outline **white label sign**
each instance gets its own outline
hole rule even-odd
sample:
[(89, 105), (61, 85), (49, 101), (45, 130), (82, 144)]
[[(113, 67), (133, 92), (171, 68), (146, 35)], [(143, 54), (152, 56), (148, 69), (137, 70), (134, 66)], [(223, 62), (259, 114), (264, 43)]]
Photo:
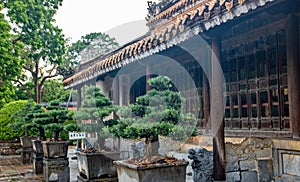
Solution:
[(70, 132), (69, 133), (69, 140), (82, 139), (86, 138), (86, 133), (82, 132), (84, 133)]

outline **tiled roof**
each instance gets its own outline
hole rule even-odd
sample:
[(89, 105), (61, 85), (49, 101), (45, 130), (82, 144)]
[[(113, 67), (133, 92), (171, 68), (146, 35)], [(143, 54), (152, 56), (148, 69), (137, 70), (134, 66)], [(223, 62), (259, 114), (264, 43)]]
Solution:
[(275, 1), (277, 0), (181, 0), (163, 12), (162, 12), (149, 21), (148, 23), (152, 23), (155, 21), (162, 21), (152, 29), (148, 36), (145, 36), (120, 49), (104, 59), (95, 60), (94, 64), (70, 77), (63, 81), (64, 88), (69, 88), (83, 83), (105, 73), (118, 69), (128, 64), (159, 52), (188, 39), (193, 36), (217, 26), (256, 8), (264, 5), (269, 2)]

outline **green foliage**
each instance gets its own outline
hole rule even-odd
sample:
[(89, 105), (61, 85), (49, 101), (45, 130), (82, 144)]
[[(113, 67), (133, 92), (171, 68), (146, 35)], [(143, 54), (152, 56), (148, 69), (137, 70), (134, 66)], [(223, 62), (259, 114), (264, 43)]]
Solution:
[[(40, 101), (40, 93), (45, 81), (56, 76), (57, 76), (56, 69), (57, 66), (63, 63), (63, 56), (65, 52), (65, 40), (61, 29), (56, 26), (54, 16), (62, 2), (62, 0), (38, 0), (34, 1), (22, 0), (1, 0), (2, 3), (7, 10), (7, 14), (10, 23), (14, 25), (13, 32), (15, 36), (14, 41), (24, 45), (21, 52), (20, 58), (26, 63), (22, 65), (25, 70), (30, 73), (31, 78), (34, 82), (35, 91), (36, 89), (34, 100), (39, 103)], [(26, 72), (19, 78), (18, 83), (28, 80)]]
[(80, 131), (80, 127), (76, 124), (75, 123), (72, 123), (68, 124), (64, 126), (64, 130), (70, 132), (79, 132)]
[(118, 109), (118, 115), (120, 119), (117, 124), (111, 127), (110, 130), (115, 136), (129, 139), (148, 138), (159, 135), (168, 136), (176, 140), (182, 140), (191, 135), (195, 127), (195, 117), (191, 114), (184, 114), (181, 110), (182, 99), (179, 93), (173, 90), (171, 80), (167, 77), (160, 76), (149, 79), (148, 82), (152, 89), (146, 94), (137, 98), (135, 103), (128, 106), (123, 106)]
[[(22, 44), (18, 43), (14, 43), (14, 36), (10, 34), (11, 28), (9, 24), (5, 19), (3, 14), (1, 12), (0, 14), (0, 66), (1, 64), (0, 71), (0, 108), (5, 104), (11, 101), (14, 94), (14, 86), (13, 86), (11, 81), (16, 79), (21, 73), (22, 67), (22, 62), (19, 58), (20, 50), (22, 48)], [(0, 13), (2, 10), (2, 4), (0, 4)]]
[(35, 127), (33, 123), (32, 124), (30, 120), (27, 120), (25, 119), (28, 113), (29, 112), (35, 107), (36, 103), (32, 100), (28, 100), (28, 102), (23, 106), (21, 110), (13, 114), (12, 118), (14, 119), (14, 122), (9, 124), (9, 128), (10, 126), (14, 131), (19, 132), (25, 132), (25, 135), (32, 134), (35, 132), (30, 130), (32, 129), (30, 128)]
[(103, 93), (101, 93), (100, 89), (94, 86), (89, 86), (91, 87), (84, 87), (83, 103), (81, 108), (79, 108), (77, 112), (75, 114), (77, 120), (92, 120), (92, 122), (96, 122), (100, 121), (102, 122), (104, 117), (108, 116), (110, 114), (114, 111), (114, 108), (110, 99), (106, 97)]
[(16, 132), (12, 128), (8, 126), (11, 123), (17, 122), (16, 121), (13, 116), (15, 115), (15, 113), (21, 112), (24, 106), (26, 105), (27, 101), (22, 100), (20, 101), (14, 101), (4, 105), (0, 110), (0, 139), (3, 139), (8, 140), (13, 139), (19, 137), (23, 135), (24, 131), (20, 130)]
[(65, 58), (65, 62), (61, 65), (58, 68), (59, 73), (65, 78), (69, 77), (73, 74), (74, 74), (77, 69), (79, 65), (79, 63), (82, 58), (83, 54), (89, 54), (89, 51), (93, 51), (98, 53), (98, 56), (104, 55), (118, 47), (118, 44), (115, 39), (104, 33), (98, 32), (100, 33), (90, 33), (86, 35), (81, 37), (81, 39), (76, 42), (71, 44), (67, 49), (67, 52)]
[(80, 125), (81, 130), (88, 133), (97, 133), (97, 136), (102, 139), (112, 135), (111, 134), (110, 135), (106, 126), (112, 126), (118, 122), (116, 120), (112, 120), (104, 121), (104, 118), (110, 114), (114, 111), (114, 108), (110, 99), (105, 96), (98, 87), (92, 86), (88, 87), (83, 87), (84, 91), (82, 107), (78, 109), (79, 110), (75, 112), (75, 118), (80, 121), (85, 120), (89, 120), (91, 124), (86, 124)]
[[(60, 100), (62, 102), (67, 102), (70, 94), (70, 90), (65, 90), (62, 85), (61, 80), (57, 79), (52, 79), (50, 80), (46, 80), (41, 90), (41, 102), (49, 102), (56, 99)], [(15, 100), (25, 99), (26, 100), (33, 99), (34, 93), (34, 82), (31, 80), (21, 85), (17, 85), (16, 90), (14, 97)]]

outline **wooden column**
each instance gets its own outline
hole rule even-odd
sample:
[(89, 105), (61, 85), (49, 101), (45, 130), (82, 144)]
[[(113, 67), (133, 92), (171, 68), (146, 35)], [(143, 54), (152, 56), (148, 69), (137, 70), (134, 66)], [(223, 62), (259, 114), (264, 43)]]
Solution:
[(82, 87), (78, 87), (80, 88), (77, 88), (77, 111), (78, 109), (79, 108), (81, 107), (82, 93)]
[(207, 121), (209, 121), (210, 105), (209, 100), (210, 102), (209, 91), (209, 86), (207, 78), (205, 73), (203, 70), (202, 74), (203, 72), (203, 97), (204, 113), (204, 126), (206, 131), (210, 130), (211, 128), (209, 124), (211, 124)]
[(224, 101), (223, 84), (224, 79), (222, 69), (220, 65), (221, 57), (221, 40), (219, 36), (217, 37), (213, 37), (211, 42), (212, 50), (212, 55), (211, 90), (211, 114), (210, 112), (211, 119), (211, 123), (213, 135), (213, 147), (214, 169), (214, 180), (225, 180), (226, 176), (225, 171), (225, 155), (224, 132)]
[(286, 36), (287, 38), (287, 61), (288, 83), (288, 90), (289, 104), (290, 126), (293, 133), (293, 137), (296, 138), (300, 138), (300, 72), (299, 74), (300, 67), (299, 50), (300, 52), (299, 45), (299, 17), (293, 14), (289, 14), (288, 17)]
[(115, 105), (119, 105), (119, 76), (118, 76), (114, 79), (112, 88), (113, 94), (113, 102)]
[(151, 77), (150, 78), (151, 74), (151, 73), (149, 64), (146, 64), (146, 94), (150, 89), (150, 85), (149, 87), (148, 81)]

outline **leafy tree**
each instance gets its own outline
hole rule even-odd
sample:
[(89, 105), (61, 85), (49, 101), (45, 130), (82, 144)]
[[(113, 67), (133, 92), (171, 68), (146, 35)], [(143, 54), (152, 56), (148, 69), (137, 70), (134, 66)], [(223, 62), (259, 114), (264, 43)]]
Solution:
[(29, 131), (33, 136), (33, 132), (31, 129), (33, 126), (31, 120), (26, 120), (26, 117), (29, 111), (30, 113), (36, 105), (36, 103), (32, 101), (34, 100), (29, 100), (19, 111), (14, 113), (12, 116), (12, 117), (14, 120), (14, 122), (9, 124), (8, 126), (18, 133), (22, 133), (26, 136), (30, 135), (29, 134)]
[(14, 101), (4, 105), (0, 110), (0, 139), (10, 140), (16, 138), (17, 138), (23, 135), (24, 131), (21, 130), (16, 132), (10, 127), (9, 126), (10, 123), (14, 123), (16, 121), (14, 117), (13, 117), (15, 113), (22, 112), (23, 107), (26, 105), (27, 101), (23, 100), (19, 101)]
[(191, 135), (191, 134), (195, 127), (195, 117), (189, 113), (185, 114), (181, 112), (181, 106), (183, 102), (179, 92), (175, 91), (172, 87), (171, 80), (167, 77), (160, 76), (149, 79), (148, 82), (151, 87), (151, 90), (143, 96), (137, 97), (136, 103), (126, 106), (120, 107), (118, 114), (120, 118), (119, 123), (108, 129), (116, 136), (129, 139), (139, 139), (144, 138), (147, 145), (146, 155), (153, 156), (158, 154), (159, 144), (159, 135), (168, 136), (176, 140), (182, 140)]
[[(41, 101), (42, 102), (49, 102), (53, 100), (58, 100), (62, 102), (66, 102), (68, 101), (71, 90), (65, 90), (62, 85), (61, 80), (57, 79), (51, 79), (46, 81), (45, 82), (45, 83), (41, 90), (41, 96), (42, 94)], [(32, 82), (26, 82), (28, 83), (24, 83), (22, 86), (20, 85), (17, 86), (15, 96), (14, 95), (15, 100), (24, 100), (33, 99), (32, 97), (34, 94), (34, 83)]]
[[(16, 79), (21, 73), (22, 67), (22, 63), (20, 59), (18, 58), (19, 54), (19, 51), (22, 46), (22, 44), (13, 42), (13, 35), (10, 34), (11, 28), (8, 22), (4, 19), (4, 14), (0, 13), (0, 66), (1, 64), (0, 71), (0, 108), (6, 103), (7, 103), (12, 100), (11, 97), (13, 96), (14, 92), (14, 88), (11, 82), (11, 81)], [(0, 4), (0, 12), (2, 11), (2, 4)]]
[(98, 138), (99, 146), (102, 149), (104, 149), (104, 140), (107, 136), (106, 135), (107, 133), (102, 129), (106, 126), (111, 126), (109, 125), (113, 124), (112, 120), (106, 121), (103, 119), (114, 111), (114, 108), (111, 101), (100, 91), (100, 89), (94, 86), (89, 86), (91, 87), (84, 87), (84, 94), (82, 107), (79, 108), (77, 112), (75, 112), (75, 116), (77, 120), (82, 121), (82, 123), (89, 123), (80, 125), (81, 130), (88, 133), (96, 133)]
[[(16, 37), (13, 41), (23, 43), (24, 47), (20, 55), (22, 60), (24, 60), (23, 69), (30, 73), (32, 79), (34, 84), (34, 99), (38, 104), (40, 101), (40, 96), (42, 88), (46, 80), (58, 76), (56, 69), (63, 61), (63, 56), (65, 52), (65, 41), (61, 29), (54, 25), (55, 21), (53, 17), (61, 4), (63, 0), (1, 0), (2, 3), (7, 10), (7, 15), (11, 24), (14, 26), (13, 31)], [(24, 72), (23, 76), (16, 80), (19, 84), (23, 84), (22, 80), (28, 78)]]
[(61, 65), (58, 68), (59, 73), (65, 78), (70, 77), (78, 68), (79, 64), (84, 62), (89, 60), (94, 57), (96, 52), (97, 56), (99, 56), (104, 55), (118, 47), (118, 44), (115, 39), (106, 34), (101, 32), (97, 33), (93, 32), (81, 37), (81, 39), (72, 44), (67, 48), (67, 52), (65, 58), (65, 62)]

